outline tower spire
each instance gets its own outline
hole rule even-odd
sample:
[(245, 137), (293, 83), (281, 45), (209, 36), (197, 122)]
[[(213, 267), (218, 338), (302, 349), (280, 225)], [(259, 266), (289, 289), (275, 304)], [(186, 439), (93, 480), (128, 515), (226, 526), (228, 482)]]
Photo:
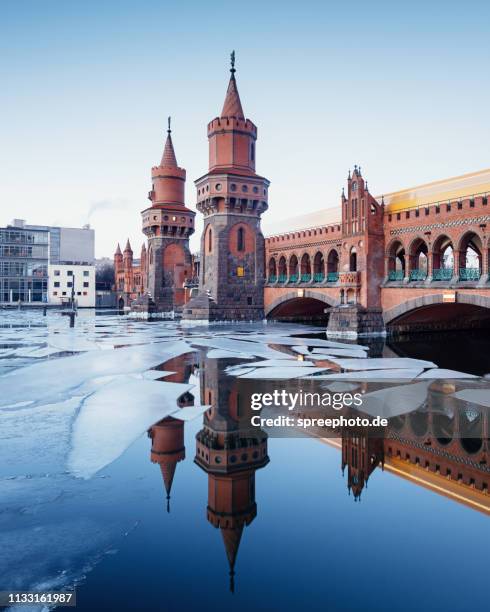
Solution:
[(231, 66), (230, 71), (231, 75), (227, 90), (223, 107), (221, 114), (221, 117), (234, 117), (238, 119), (245, 119), (238, 91), (235, 76), (236, 69), (235, 68), (235, 51), (232, 51), (230, 58), (230, 62)]
[(171, 118), (169, 115), (168, 120), (167, 137), (160, 165), (162, 167), (168, 167), (177, 168), (177, 162), (173, 146), (171, 135)]

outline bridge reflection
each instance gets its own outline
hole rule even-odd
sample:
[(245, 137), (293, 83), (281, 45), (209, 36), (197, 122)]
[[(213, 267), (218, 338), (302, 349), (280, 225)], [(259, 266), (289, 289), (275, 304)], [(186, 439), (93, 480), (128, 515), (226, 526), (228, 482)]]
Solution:
[[(428, 382), (425, 400), (403, 414), (389, 418), (388, 426), (381, 430), (367, 427), (311, 428), (306, 434), (321, 443), (330, 445), (339, 449), (339, 466), (344, 475), (347, 493), (359, 502), (374, 472), (388, 472), (480, 512), (490, 515), (490, 496), (487, 491), (490, 480), (489, 450), (490, 422), (487, 408), (471, 401), (463, 401), (454, 395), (458, 390), (458, 382)], [(251, 426), (250, 387), (224, 371), (232, 362), (225, 359), (207, 359), (203, 353), (196, 352), (163, 364), (162, 369), (177, 372), (171, 376), (174, 382), (187, 382), (199, 371), (199, 398), (201, 404), (210, 406), (203, 416), (203, 424), (196, 436), (196, 453), (193, 461), (206, 473), (208, 482), (207, 521), (220, 532), (229, 568), (229, 584), (232, 592), (235, 587), (235, 568), (241, 540), (247, 527), (257, 516), (255, 473), (269, 464), (267, 431)], [(185, 422), (168, 416), (150, 429), (148, 434), (152, 440), (151, 461), (159, 464), (168, 501), (176, 472), (177, 464), (185, 459), (184, 434)], [(187, 394), (180, 399), (182, 410), (193, 404), (195, 398)], [(352, 385), (352, 390), (372, 390), (372, 384), (363, 382)], [(288, 381), (283, 385), (290, 390), (298, 389), (298, 381)], [(252, 382), (254, 391), (263, 390), (262, 380)], [(313, 409), (306, 414), (313, 416), (320, 411)], [(304, 389), (308, 381), (300, 381)], [(296, 411), (296, 416), (307, 413)]]

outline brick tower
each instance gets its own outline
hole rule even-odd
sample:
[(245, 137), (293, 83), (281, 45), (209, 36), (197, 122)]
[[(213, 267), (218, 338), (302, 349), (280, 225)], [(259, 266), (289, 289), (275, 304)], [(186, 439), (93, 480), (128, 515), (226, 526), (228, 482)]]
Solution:
[(186, 171), (177, 165), (171, 134), (169, 117), (166, 143), (160, 164), (152, 168), (152, 188), (148, 196), (152, 206), (142, 211), (143, 231), (148, 239), (148, 249), (146, 255), (148, 274), (146, 286), (147, 293), (133, 304), (133, 310), (155, 310), (159, 312), (175, 312), (182, 308), (185, 296), (184, 283), (192, 274), (191, 254), (189, 248), (189, 238), (194, 231), (194, 221), (195, 213), (185, 206), (185, 187)]
[(189, 319), (214, 321), (225, 320), (262, 320), (264, 316), (264, 269), (265, 245), (260, 226), (260, 215), (268, 208), (267, 200), (269, 181), (255, 172), (257, 128), (251, 120), (245, 118), (236, 84), (234, 51), (231, 56), (231, 75), (221, 115), (210, 122), (207, 128), (209, 144), (209, 169), (207, 174), (195, 181), (197, 192), (197, 208), (204, 216), (204, 228), (201, 240), (201, 259), (199, 293), (184, 307), (184, 318)]
[(362, 175), (360, 167), (355, 166), (353, 173), (348, 175), (347, 196), (343, 189), (341, 198), (342, 214), (342, 235), (340, 247), (340, 271), (339, 275), (340, 295), (340, 305), (330, 310), (328, 329), (329, 335), (343, 335), (350, 336), (380, 334), (384, 332), (384, 325), (382, 315), (380, 286), (384, 278), (384, 237), (383, 224), (384, 204), (379, 204), (369, 192), (367, 182)]

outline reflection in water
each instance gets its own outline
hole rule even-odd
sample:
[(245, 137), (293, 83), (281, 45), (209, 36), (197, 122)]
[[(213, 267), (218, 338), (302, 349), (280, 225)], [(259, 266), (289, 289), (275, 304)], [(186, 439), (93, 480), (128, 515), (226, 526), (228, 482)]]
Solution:
[[(421, 402), (418, 392), (415, 409), (389, 419), (389, 425), (382, 430), (365, 427), (346, 427), (328, 430), (309, 430), (309, 434), (321, 442), (340, 449), (339, 463), (347, 485), (348, 494), (359, 502), (371, 475), (378, 468), (479, 511), (490, 514), (488, 449), (489, 423), (487, 409), (479, 405), (459, 401), (454, 396), (460, 381), (428, 381), (426, 398)], [(208, 359), (204, 352), (184, 355), (160, 366), (162, 370), (175, 372), (168, 380), (186, 383), (199, 372), (200, 404), (211, 406), (204, 415), (202, 429), (197, 433), (195, 462), (208, 476), (207, 520), (221, 533), (229, 565), (230, 591), (234, 591), (235, 566), (243, 531), (258, 515), (255, 497), (255, 472), (269, 463), (267, 445), (268, 435), (264, 430), (250, 425), (252, 413), (249, 398), (250, 383), (254, 390), (263, 389), (264, 380), (245, 384), (224, 370), (237, 361), (227, 359)], [(168, 501), (177, 464), (185, 458), (184, 437), (184, 422), (167, 416), (148, 431), (152, 441), (151, 460), (160, 465)], [(310, 381), (282, 381), (281, 385), (290, 389), (298, 385), (305, 387)], [(195, 400), (189, 393), (178, 400), (183, 410)], [(356, 388), (368, 392), (378, 386), (362, 382)]]

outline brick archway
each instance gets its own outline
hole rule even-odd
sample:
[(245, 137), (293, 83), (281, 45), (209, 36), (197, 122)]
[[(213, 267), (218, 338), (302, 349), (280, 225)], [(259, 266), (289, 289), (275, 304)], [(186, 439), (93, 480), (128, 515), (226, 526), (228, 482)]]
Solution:
[[(384, 312), (383, 317), (386, 326), (403, 315), (415, 310), (432, 305), (447, 304), (444, 300), (444, 293), (436, 293), (422, 296), (408, 300)], [(490, 312), (490, 297), (484, 295), (458, 294), (456, 303), (462, 304), (466, 304), (488, 309)]]
[(272, 311), (282, 304), (291, 300), (306, 299), (314, 299), (323, 302), (327, 306), (334, 306), (335, 304), (334, 300), (320, 291), (304, 289), (304, 295), (300, 297), (298, 295), (298, 291), (294, 291), (286, 292), (268, 305), (265, 309), (265, 313), (266, 317), (269, 316)]

